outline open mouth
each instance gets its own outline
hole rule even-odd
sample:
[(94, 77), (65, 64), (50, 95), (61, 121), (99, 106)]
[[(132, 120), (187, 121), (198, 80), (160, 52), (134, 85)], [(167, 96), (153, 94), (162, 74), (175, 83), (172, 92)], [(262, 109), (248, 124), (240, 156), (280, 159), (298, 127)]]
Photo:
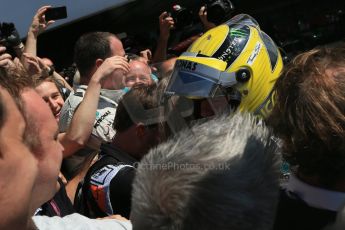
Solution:
[(59, 121), (60, 113), (61, 111), (59, 110), (58, 112), (54, 113), (54, 115), (57, 121), (58, 119)]

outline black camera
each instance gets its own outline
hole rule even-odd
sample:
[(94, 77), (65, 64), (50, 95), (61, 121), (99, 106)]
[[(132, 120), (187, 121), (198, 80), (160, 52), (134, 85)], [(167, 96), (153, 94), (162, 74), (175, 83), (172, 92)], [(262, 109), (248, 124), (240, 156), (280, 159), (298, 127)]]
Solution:
[(234, 10), (235, 8), (233, 4), (230, 0), (206, 0), (207, 20), (217, 25), (218, 25), (224, 22), (228, 19), (230, 19), (231, 14)]
[(21, 44), (21, 40), (19, 35), (13, 23), (9, 23), (3, 22), (4, 23), (0, 23), (0, 45), (5, 46), (6, 48), (6, 53), (10, 54), (13, 58), (14, 57), (16, 56), (16, 52), (14, 48), (19, 46)]
[(13, 23), (9, 23), (3, 22), (4, 23), (0, 23), (0, 44), (7, 47), (13, 47), (18, 46), (21, 42), (20, 37)]
[(66, 81), (68, 81), (72, 82), (75, 74), (77, 70), (77, 68), (75, 64), (72, 64), (71, 66), (63, 68), (59, 74), (64, 77)]
[(191, 11), (186, 8), (179, 5), (175, 5), (172, 7), (172, 11), (169, 13), (172, 18), (173, 18), (175, 27), (178, 29), (182, 29), (186, 27), (191, 25), (193, 22), (193, 15), (192, 11)]

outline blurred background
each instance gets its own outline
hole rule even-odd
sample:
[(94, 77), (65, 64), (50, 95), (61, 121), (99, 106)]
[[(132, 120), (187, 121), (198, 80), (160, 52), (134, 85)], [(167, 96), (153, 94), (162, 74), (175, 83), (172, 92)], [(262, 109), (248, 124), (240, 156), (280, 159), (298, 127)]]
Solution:
[[(188, 19), (188, 26), (174, 29), (171, 33), (171, 40), (168, 46), (172, 48), (177, 44), (187, 38), (202, 32), (201, 26), (198, 16), (199, 9), (205, 2), (201, 0), (182, 0), (178, 1), (164, 0), (139, 0), (135, 1), (121, 1), (111, 7), (99, 10), (99, 12), (77, 18), (67, 23), (59, 25), (39, 36), (38, 43), (38, 56), (51, 58), (58, 70), (72, 64), (74, 43), (81, 34), (90, 31), (109, 31), (118, 35), (122, 40), (127, 51), (134, 53), (147, 48), (154, 50), (159, 31), (158, 18), (163, 11), (172, 11), (172, 7), (177, 4), (187, 9), (190, 15)], [(251, 15), (259, 22), (261, 29), (271, 36), (287, 57), (291, 57), (300, 52), (322, 44), (337, 42), (345, 39), (345, 1), (337, 0), (320, 1), (310, 0), (285, 0), (281, 1), (271, 0), (256, 1), (252, 0), (232, 0), (235, 10), (231, 14), (245, 13)], [(31, 18), (37, 10), (30, 12)], [(69, 18), (73, 12), (68, 9)], [(3, 16), (0, 20), (5, 21)], [(26, 36), (21, 32), (22, 37)]]

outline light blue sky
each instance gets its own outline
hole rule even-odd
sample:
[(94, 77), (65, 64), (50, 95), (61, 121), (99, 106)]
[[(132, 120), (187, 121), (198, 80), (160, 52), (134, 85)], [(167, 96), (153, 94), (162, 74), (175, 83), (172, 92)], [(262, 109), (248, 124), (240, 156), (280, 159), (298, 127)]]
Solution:
[(66, 6), (67, 10), (68, 18), (56, 21), (51, 28), (58, 26), (62, 24), (70, 22), (81, 18), (107, 9), (112, 7), (116, 7), (128, 2), (135, 1), (133, 0), (1, 0), (0, 7), (0, 22), (11, 22), (15, 23), (17, 29), (21, 37), (26, 37), (27, 31), (31, 23), (33, 17), (37, 10), (42, 6), (46, 5), (50, 5), (54, 7), (62, 6)]

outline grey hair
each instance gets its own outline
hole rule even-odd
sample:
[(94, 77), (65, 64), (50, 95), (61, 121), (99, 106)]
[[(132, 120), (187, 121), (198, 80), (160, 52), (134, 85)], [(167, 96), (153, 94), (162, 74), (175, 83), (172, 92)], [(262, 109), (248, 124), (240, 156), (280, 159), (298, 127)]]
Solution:
[(181, 132), (173, 138), (151, 150), (142, 160), (138, 167), (137, 174), (133, 184), (131, 219), (134, 229), (220, 229), (245, 230), (254, 229), (258, 230), (270, 229), (273, 224), (279, 192), (279, 160), (277, 147), (271, 139), (269, 130), (255, 118), (248, 114), (236, 114), (231, 118), (222, 116), (201, 124), (197, 124), (190, 130), (186, 130)]

